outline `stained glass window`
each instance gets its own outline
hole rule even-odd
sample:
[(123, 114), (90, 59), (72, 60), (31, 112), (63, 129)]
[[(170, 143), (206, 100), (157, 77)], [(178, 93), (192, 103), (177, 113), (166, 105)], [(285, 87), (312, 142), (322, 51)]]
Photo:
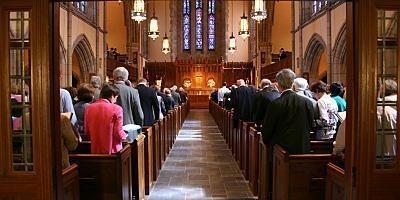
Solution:
[(86, 13), (87, 11), (87, 1), (77, 1), (79, 2), (75, 2), (74, 4), (76, 8), (77, 8), (82, 12)]
[(186, 50), (190, 50), (190, 0), (184, 0), (183, 5), (183, 49)]
[(215, 0), (208, 0), (208, 49), (211, 50), (215, 50), (215, 45), (216, 41), (215, 34), (215, 19), (216, 21), (215, 14)]
[(202, 29), (202, 12), (203, 14), (202, 5), (202, 0), (196, 0), (196, 6), (195, 4), (196, 12), (196, 29), (195, 27), (196, 32), (195, 37), (196, 35), (196, 49), (198, 50), (202, 50), (203, 46)]

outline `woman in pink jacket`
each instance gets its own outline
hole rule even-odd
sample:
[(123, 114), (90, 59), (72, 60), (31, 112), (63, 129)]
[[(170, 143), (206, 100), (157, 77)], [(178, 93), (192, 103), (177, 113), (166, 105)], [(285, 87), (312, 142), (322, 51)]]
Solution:
[(110, 84), (103, 87), (100, 94), (100, 98), (92, 104), (88, 105), (85, 111), (85, 132), (89, 137), (91, 141), (91, 153), (96, 154), (111, 154), (116, 153), (122, 149), (122, 142), (126, 137), (126, 133), (123, 131), (122, 126), (123, 112), (121, 107), (115, 104), (117, 98), (119, 94), (119, 89), (114, 85)]

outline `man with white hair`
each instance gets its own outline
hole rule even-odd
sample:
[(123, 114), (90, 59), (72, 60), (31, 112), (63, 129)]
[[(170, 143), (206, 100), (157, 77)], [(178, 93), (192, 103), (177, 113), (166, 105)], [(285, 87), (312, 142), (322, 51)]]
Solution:
[(264, 143), (268, 144), (272, 147), (276, 144), (280, 145), (291, 154), (300, 154), (309, 153), (310, 149), (310, 132), (312, 127), (314, 116), (314, 110), (311, 102), (307, 100), (307, 99), (296, 94), (292, 89), (293, 82), (296, 77), (295, 73), (289, 69), (283, 69), (275, 76), (278, 83), (278, 88), (282, 95), (274, 101), (271, 102), (265, 116), (263, 123), (262, 135), (263, 137)]
[(94, 101), (98, 99), (100, 97), (101, 85), (101, 80), (100, 76), (91, 76), (90, 85), (91, 83), (91, 85), (94, 89)]
[(260, 127), (261, 126), (267, 110), (270, 103), (279, 97), (280, 97), (280, 94), (278, 90), (274, 87), (269, 79), (262, 79), (260, 83), (261, 90), (254, 95), (253, 106), (253, 110), (252, 114), (255, 118), (255, 122), (258, 127)]
[(142, 109), (141, 105), (138, 91), (135, 89), (126, 85), (124, 81), (128, 80), (129, 74), (128, 70), (123, 67), (119, 67), (114, 69), (113, 73), (114, 83), (118, 87), (120, 92), (117, 100), (116, 104), (120, 105), (123, 109), (123, 125), (131, 124), (135, 124), (141, 126), (143, 126), (144, 115)]
[(294, 81), (293, 85), (293, 89), (297, 94), (306, 98), (312, 103), (314, 110), (315, 114), (318, 114), (317, 100), (313, 99), (311, 91), (308, 90), (309, 85), (308, 84), (307, 80), (303, 78), (296, 78)]

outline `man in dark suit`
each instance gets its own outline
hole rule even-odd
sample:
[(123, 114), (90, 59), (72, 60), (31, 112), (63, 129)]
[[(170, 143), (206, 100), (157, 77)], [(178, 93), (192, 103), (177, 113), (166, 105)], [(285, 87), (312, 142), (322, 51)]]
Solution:
[(234, 110), (233, 119), (234, 117), (234, 128), (238, 128), (239, 120), (248, 121), (252, 121), (253, 117), (252, 116), (252, 110), (253, 96), (255, 92), (253, 88), (246, 86), (245, 81), (241, 79), (236, 82), (240, 86), (236, 89), (232, 90), (231, 95), (232, 102), (232, 106)]
[(126, 85), (124, 81), (128, 80), (129, 74), (128, 70), (123, 67), (119, 67), (113, 70), (113, 77), (115, 81), (115, 86), (120, 90), (117, 100), (116, 104), (121, 106), (123, 109), (123, 125), (131, 124), (135, 124), (141, 126), (143, 125), (143, 121), (144, 117), (142, 109), (138, 91), (135, 89)]
[(257, 127), (261, 127), (265, 114), (268, 108), (270, 103), (279, 97), (280, 97), (280, 94), (278, 90), (274, 87), (269, 79), (262, 79), (260, 83), (260, 87), (263, 88), (255, 94), (254, 93), (253, 102), (253, 114), (254, 120), (257, 125)]
[(304, 97), (298, 95), (293, 91), (291, 90), (293, 82), (296, 77), (295, 73), (289, 69), (283, 69), (275, 76), (278, 83), (278, 88), (281, 92), (281, 96), (270, 104), (265, 116), (263, 123), (262, 135), (265, 144), (270, 144), (271, 148), (274, 144), (279, 144), (291, 154), (298, 154), (309, 153), (310, 147), (310, 131), (312, 126), (314, 115), (314, 111), (312, 103)]
[(152, 126), (155, 121), (155, 119), (159, 119), (160, 109), (156, 93), (156, 90), (152, 89), (147, 86), (147, 80), (145, 79), (140, 79), (138, 83), (137, 89), (139, 93), (140, 100), (144, 115), (144, 126)]

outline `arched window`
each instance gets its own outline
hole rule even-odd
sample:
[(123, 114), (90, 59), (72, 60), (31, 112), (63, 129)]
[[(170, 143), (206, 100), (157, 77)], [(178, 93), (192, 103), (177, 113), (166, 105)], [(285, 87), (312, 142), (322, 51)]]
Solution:
[(215, 50), (216, 43), (215, 34), (215, 0), (208, 0), (208, 49), (211, 50)]
[[(191, 0), (183, 0), (182, 30), (183, 34), (182, 41), (184, 51), (189, 51), (192, 46), (192, 39), (194, 42), (194, 46), (195, 50), (203, 50), (208, 47), (208, 50), (216, 50), (216, 0), (208, 0), (204, 2), (201, 0), (189, 1)], [(192, 25), (190, 21), (194, 20)], [(193, 14), (194, 18), (190, 18)], [(192, 34), (192, 29), (194, 30), (193, 35)], [(206, 43), (203, 41), (205, 39)], [(193, 10), (192, 12), (191, 7)], [(206, 33), (206, 35), (203, 34)]]
[(191, 38), (190, 29), (190, 0), (184, 0), (183, 5), (183, 49), (186, 50), (190, 50), (190, 36)]
[(203, 27), (202, 29), (203, 23), (203, 18), (202, 20), (203, 13), (202, 4), (202, 0), (196, 0), (195, 9), (196, 13), (195, 17), (196, 16), (195, 20), (196, 20), (195, 36), (196, 40), (196, 50), (202, 50), (203, 46), (203, 40), (202, 35)]

